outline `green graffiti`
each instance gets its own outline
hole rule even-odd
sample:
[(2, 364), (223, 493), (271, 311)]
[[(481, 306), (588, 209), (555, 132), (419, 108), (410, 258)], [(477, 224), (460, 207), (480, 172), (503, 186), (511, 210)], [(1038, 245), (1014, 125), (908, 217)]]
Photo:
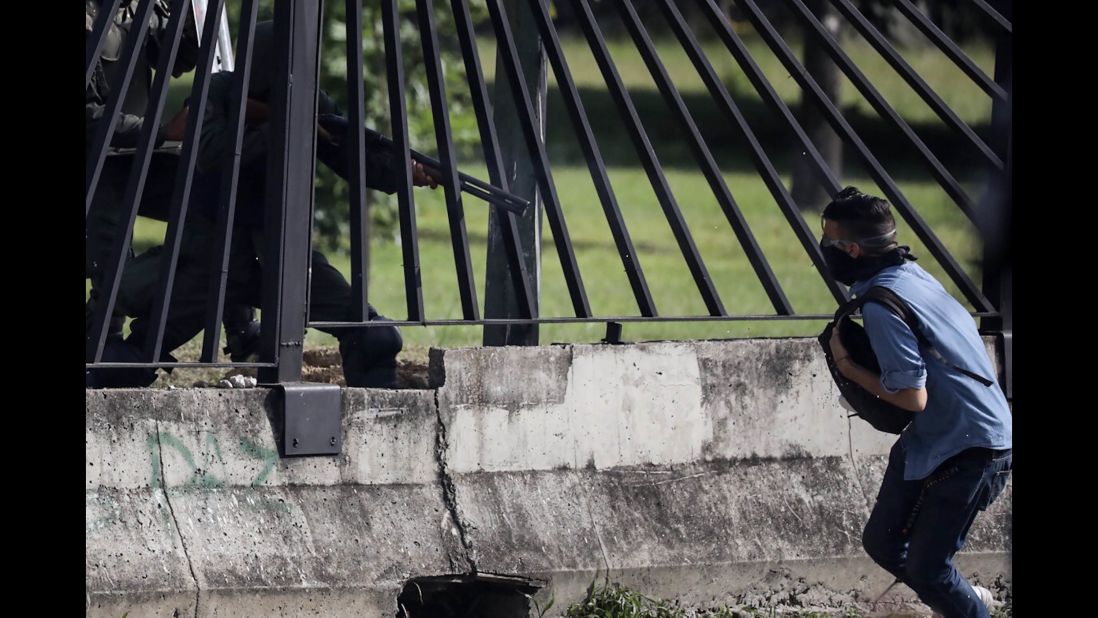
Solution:
[(191, 477), (188, 481), (187, 485), (210, 489), (222, 487), (225, 483), (208, 472), (210, 462), (208, 452), (204, 462), (205, 468), (198, 467), (190, 450), (176, 437), (167, 433), (160, 433), (160, 440), (163, 447), (169, 447), (174, 449), (180, 454), (191, 469)]
[(239, 443), (240, 449), (244, 454), (264, 462), (264, 465), (250, 485), (257, 486), (265, 482), (269, 474), (278, 461), (278, 454), (277, 450), (269, 449), (264, 448), (244, 438), (240, 438)]
[[(190, 469), (191, 475), (185, 486), (211, 489), (224, 487), (226, 482), (210, 472), (215, 463), (225, 464), (225, 460), (218, 438), (213, 432), (206, 432), (206, 448), (202, 456), (202, 467), (199, 466), (193, 453), (180, 439), (169, 432), (149, 433), (147, 440), (147, 446), (151, 468), (151, 479), (150, 483), (153, 488), (164, 488), (161, 450), (168, 448), (173, 449), (183, 460)], [(256, 486), (264, 483), (278, 462), (279, 456), (277, 450), (264, 448), (260, 445), (245, 438), (239, 438), (238, 443), (240, 453), (249, 458), (259, 460), (261, 468), (249, 485)]]

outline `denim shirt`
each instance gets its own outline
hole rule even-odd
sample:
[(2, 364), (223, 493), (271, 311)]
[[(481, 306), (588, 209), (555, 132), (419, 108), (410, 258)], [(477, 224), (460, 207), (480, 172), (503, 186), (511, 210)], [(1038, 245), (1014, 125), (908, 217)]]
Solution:
[[(927, 403), (901, 435), (905, 456), (904, 480), (918, 480), (927, 477), (945, 460), (968, 448), (979, 447), (1005, 449), (1012, 447), (1012, 414), (1002, 390), (997, 383), (989, 387), (943, 363), (920, 347), (914, 334), (902, 320), (881, 304), (871, 302), (863, 305), (864, 326), (881, 367), (881, 385), (888, 392), (926, 387)], [(997, 376), (972, 316), (930, 274), (912, 261), (901, 265), (885, 268), (866, 281), (855, 282), (850, 291), (859, 296), (875, 286), (886, 287), (902, 298), (917, 317), (922, 333), (940, 354), (952, 364), (995, 381)]]

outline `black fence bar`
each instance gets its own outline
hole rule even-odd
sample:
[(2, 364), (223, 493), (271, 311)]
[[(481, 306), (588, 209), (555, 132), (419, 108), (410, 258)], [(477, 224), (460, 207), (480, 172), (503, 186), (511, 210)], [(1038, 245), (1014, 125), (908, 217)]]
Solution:
[(720, 39), (744, 72), (764, 103), (777, 115), (783, 118), (796, 137), (804, 155), (809, 157), (811, 167), (820, 183), (829, 195), (834, 195), (842, 189), (842, 185), (824, 160), (821, 154), (792, 112), (776, 92), (750, 54), (742, 41), (732, 28), (726, 16), (714, 0), (698, 0), (699, 5)]
[(591, 310), (576, 259), (544, 146), (536, 128), (534, 108), (529, 95), (525, 78), (519, 68), (517, 50), (506, 14), (500, 0), (486, 0), (503, 63), (505, 75), (515, 99), (520, 127), (533, 165), (539, 190), (545, 205), (545, 209), (574, 311), (578, 317), (591, 316)]
[(419, 258), (417, 227), (413, 194), (407, 116), (405, 98), (405, 86), (403, 56), (400, 39), (400, 26), (397, 0), (381, 0), (385, 53), (388, 83), (388, 91), (394, 150), (404, 163), (404, 178), (397, 188), (399, 221), (401, 235), (406, 297), (409, 320), (422, 320), (424, 316), (422, 285)]
[[(472, 102), (475, 112), (483, 151), (490, 182), (506, 191), (510, 190), (508, 176), (505, 172), (496, 127), (490, 108), (489, 99), (477, 48), (474, 29), (467, 0), (451, 0), (451, 7), (453, 12)], [(502, 218), (502, 235), (519, 316), (533, 318), (537, 313), (529, 275), (523, 257), (523, 247), (515, 213), (502, 211), (497, 214)]]
[(592, 52), (632, 141), (675, 238), (706, 306), (711, 315), (726, 315), (725, 309), (667, 182), (653, 147), (641, 123), (636, 109), (609, 54), (605, 41), (586, 0), (570, 0)]
[(955, 260), (927, 224), (909, 202), (892, 179), (835, 106), (826, 96), (812, 77), (807, 72), (769, 21), (759, 10), (753, 0), (742, 0), (742, 5), (760, 35), (779, 58), (805, 92), (810, 94), (820, 107), (834, 130), (851, 144), (871, 175), (916, 234), (969, 301), (980, 311), (993, 311), (994, 307)]
[[(669, 22), (674, 33), (702, 78), (718, 108), (725, 114), (749, 146), (752, 160), (760, 175), (801, 244), (810, 257), (834, 298), (842, 305), (848, 298), (846, 290), (831, 276), (819, 247), (815, 233), (808, 225), (798, 207), (789, 193), (776, 169), (720, 78), (706, 57), (700, 45), (673, 0), (661, 0), (659, 4)], [(835, 180), (832, 186), (829, 182), (826, 187), (832, 195), (841, 188)]]
[[(984, 244), (984, 260), (983, 285), (985, 293), (1004, 314), (1002, 319), (982, 319), (981, 329), (991, 332), (1006, 333), (1011, 330), (1009, 303), (1011, 242), (1010, 235), (1010, 222), (1012, 218), (1012, 142), (1011, 138), (1012, 98), (992, 101), (991, 120), (991, 145), (1007, 159), (1007, 169), (1001, 175), (992, 175), (986, 195), (987, 218), (983, 230), (990, 240)], [(1011, 34), (999, 32), (995, 38), (996, 45), (994, 74), (996, 81), (1008, 94), (1012, 93), (1013, 51)], [(999, 4), (1009, 14), (1012, 8), (1009, 1)]]
[(138, 50), (143, 50), (153, 6), (153, 0), (141, 0), (135, 13), (131, 28), (135, 30), (127, 38), (122, 56), (125, 67), (115, 82), (110, 84), (110, 91), (113, 98), (107, 102), (104, 115), (99, 119), (99, 123), (92, 141), (93, 145), (90, 150), (91, 156), (86, 162), (86, 201), (85, 216), (90, 211), (110, 144), (138, 61)]
[(86, 69), (85, 88), (89, 85), (107, 34), (117, 12), (120, 0), (109, 0), (99, 7), (91, 32), (86, 35)]
[(570, 118), (585, 156), (591, 177), (602, 206), (613, 238), (641, 314), (645, 316), (657, 316), (657, 310), (653, 300), (637, 254), (606, 172), (606, 167), (563, 51), (558, 34), (543, 0), (529, 0), (536, 23)]
[(620, 0), (616, 5), (639, 52), (667, 105), (684, 130), (688, 145), (724, 214), (741, 244), (750, 263), (777, 313), (785, 315), (795, 313), (772, 270), (739, 207), (727, 186), (720, 170), (680, 94), (673, 84), (663, 64), (658, 57), (655, 47), (634, 8), (630, 0)]
[(275, 4), (274, 20), (275, 80), (272, 90), (271, 144), (268, 155), (267, 208), (264, 229), (268, 244), (264, 274), (260, 345), (263, 358), (277, 358), (277, 369), (259, 371), (259, 381), (265, 383), (300, 382), (307, 307), (315, 159), (321, 0), (282, 0)]
[(197, 369), (220, 368), (231, 368), (235, 369), (248, 368), (271, 369), (277, 367), (277, 363), (249, 362), (230, 363), (222, 362), (201, 362), (167, 362), (145, 363), (130, 363), (112, 362), (86, 363), (86, 369), (99, 368), (170, 368)]
[[(196, 70), (191, 93), (191, 110), (188, 114), (182, 152), (177, 168), (163, 253), (161, 254), (160, 275), (150, 317), (149, 335), (144, 342), (144, 352), (146, 360), (152, 361), (159, 358), (169, 309), (169, 300), (172, 293), (182, 237), (189, 208), (190, 193), (193, 182), (199, 139), (204, 121), (209, 83), (224, 0), (209, 0), (200, 48), (201, 58)], [(166, 75), (170, 75), (170, 65), (158, 67), (158, 78), (163, 70)], [(157, 91), (158, 105), (162, 106), (160, 100), (166, 96), (166, 83), (163, 91)], [(191, 0), (181, 0), (178, 4), (180, 9)], [(170, 56), (174, 63), (175, 48)]]
[(460, 300), (464, 319), (479, 319), (478, 302), (474, 280), (474, 273), (465, 222), (455, 150), (453, 144), (437, 30), (433, 0), (416, 0), (420, 35), (423, 51), (435, 135), (440, 162), (439, 171), (446, 204)]
[(999, 26), (1004, 29), (1007, 34), (1012, 34), (1012, 23), (991, 6), (984, 0), (971, 0), (980, 10), (984, 14)]
[(369, 220), (366, 209), (365, 134), (365, 90), (363, 78), (363, 45), (362, 0), (345, 0), (346, 22), (346, 54), (349, 151), (351, 155), (348, 167), (348, 194), (350, 219), (351, 303), (352, 319), (362, 321), (368, 319)]
[(947, 36), (924, 14), (908, 0), (895, 0), (895, 5), (906, 17), (971, 79), (988, 94), (994, 98), (1002, 100), (1007, 100), (1007, 93), (982, 70)]
[(834, 38), (800, 0), (787, 0), (787, 2), (823, 44), (826, 51), (855, 86), (886, 121), (902, 133), (914, 147), (938, 183), (971, 221), (976, 222), (978, 217), (973, 202), (959, 183), (908, 124), (890, 105), (841, 48)]
[(233, 227), (235, 219), (236, 197), (248, 94), (248, 88), (252, 67), (254, 34), (258, 15), (258, 0), (243, 0), (237, 45), (237, 55), (230, 99), (239, 103), (230, 110), (229, 125), (233, 130), (232, 155), (224, 162), (220, 189), (216, 239), (212, 246), (220, 249), (214, 257), (210, 283), (203, 341), (200, 361), (211, 364), (217, 360), (217, 350), (224, 307)]
[[(95, 362), (101, 359), (109, 328), (109, 323), (117, 297), (133, 232), (133, 228), (140, 205), (157, 136), (159, 121), (165, 104), (168, 81), (182, 37), (185, 16), (184, 5), (190, 0), (176, 0), (173, 12), (169, 20), (167, 31), (170, 41), (168, 52), (160, 57), (152, 90), (151, 113), (146, 113), (123, 199), (122, 204), (129, 209), (128, 217), (119, 221), (114, 235), (115, 245), (111, 250), (104, 281), (109, 282), (107, 295), (99, 298), (93, 311), (92, 332), (87, 342), (86, 356)], [(120, 91), (117, 98), (109, 104), (110, 109), (125, 96)], [(109, 120), (117, 120), (118, 110), (107, 109), (112, 115)], [(128, 65), (132, 74), (133, 62)], [(101, 122), (107, 123), (108, 118), (102, 118)], [(133, 36), (135, 40), (143, 37)]]
[(995, 169), (1002, 170), (1003, 160), (963, 121), (954, 112), (899, 54), (887, 40), (849, 0), (830, 0), (838, 9), (893, 68), (942, 120), (945, 124), (961, 134)]
[[(804, 314), (782, 315), (767, 314), (761, 315), (689, 316), (666, 316), (654, 317), (632, 316), (595, 316), (583, 318), (573, 317), (552, 317), (525, 319), (484, 319), (469, 321), (457, 319), (426, 320), (419, 322), (405, 321), (357, 323), (351, 322), (315, 322), (311, 326), (330, 329), (393, 326), (481, 326), (523, 324), (578, 324), (612, 322), (651, 323), (696, 322), (732, 322), (755, 321), (761, 322), (784, 321), (833, 320), (834, 314)], [(973, 318), (1000, 316), (995, 312), (969, 312)]]

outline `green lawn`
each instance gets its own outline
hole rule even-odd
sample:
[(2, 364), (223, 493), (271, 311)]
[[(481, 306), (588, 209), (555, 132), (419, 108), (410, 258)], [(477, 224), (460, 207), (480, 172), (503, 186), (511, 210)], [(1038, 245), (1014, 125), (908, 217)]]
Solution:
[[(570, 126), (550, 97), (550, 150), (555, 180), (592, 310), (598, 316), (636, 315), (638, 311), (585, 166), (560, 144), (572, 140)], [(662, 316), (706, 314), (704, 306), (642, 169), (610, 156), (610, 177), (659, 312)], [(729, 314), (770, 314), (774, 311), (703, 177), (688, 166), (668, 164), (664, 170)], [(831, 313), (835, 305), (768, 191), (751, 168), (741, 163), (726, 166), (719, 155), (727, 182), (790, 301), (798, 313)], [(460, 304), (442, 194), (419, 189), (416, 194), (425, 309), (429, 319), (460, 318)], [(904, 193), (970, 275), (979, 282), (980, 244), (972, 226), (923, 170), (899, 166), (894, 171)], [(976, 126), (986, 125), (991, 102), (935, 49), (902, 50), (905, 56), (962, 118)], [(625, 325), (623, 339), (703, 338), (816, 334), (822, 323), (801, 321)], [(395, 237), (371, 239), (370, 302), (391, 318), (406, 317), (400, 247)], [(937, 122), (932, 113), (865, 43), (852, 38), (845, 48), (910, 123), (925, 125)], [(665, 111), (644, 66), (629, 41), (615, 41), (609, 46), (621, 73), (645, 115), (656, 118)], [(542, 262), (541, 313), (544, 317), (573, 315), (551, 233), (546, 223)], [(418, 357), (429, 346), (477, 345), (481, 339), (480, 327), (407, 327), (403, 331), (408, 348)], [(659, 41), (660, 55), (692, 108), (706, 97), (700, 79), (673, 40)], [(487, 206), (469, 197), (464, 203), (477, 288), (483, 302)], [(566, 52), (586, 102), (604, 91), (603, 81), (581, 40), (566, 39)], [(746, 109), (755, 94), (720, 43), (706, 43), (706, 51)], [(748, 39), (753, 55), (787, 102), (795, 103), (799, 90), (760, 41)], [(583, 325), (542, 325), (541, 342), (596, 341), (604, 335), (603, 323)], [(138, 249), (161, 243), (165, 224), (141, 218), (134, 233)], [(945, 281), (940, 268), (901, 221), (900, 236), (922, 258), (919, 263)], [(844, 84), (842, 102), (850, 112), (873, 112), (848, 83)], [(626, 143), (602, 144), (606, 134), (601, 110), (593, 106), (592, 114), (603, 150), (630, 150)], [(880, 193), (876, 186), (853, 166), (842, 182)], [(959, 175), (975, 199), (983, 192), (977, 171), (960, 170)], [(993, 55), (987, 47), (976, 46), (966, 51), (990, 73)], [(328, 252), (332, 262), (346, 274), (350, 269), (346, 252)], [(481, 161), (461, 161), (464, 170), (486, 179)], [(766, 131), (774, 119), (758, 114), (749, 118), (756, 130)], [(310, 330), (309, 345), (334, 343), (332, 337)], [(178, 79), (171, 96), (180, 102), (190, 82)], [(664, 127), (652, 127), (660, 156), (674, 148), (655, 137)], [(482, 41), (482, 59), (494, 58), (494, 46)], [(814, 234), (819, 230), (818, 213), (805, 215)], [(702, 110), (698, 112), (702, 128), (717, 117)], [(788, 165), (778, 164), (788, 186)], [(485, 62), (490, 77), (493, 62)]]

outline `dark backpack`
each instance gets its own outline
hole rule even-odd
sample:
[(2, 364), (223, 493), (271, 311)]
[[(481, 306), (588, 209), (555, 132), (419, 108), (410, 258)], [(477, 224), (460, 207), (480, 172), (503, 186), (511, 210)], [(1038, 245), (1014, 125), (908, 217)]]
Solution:
[(895, 434), (900, 434), (916, 414), (880, 399), (854, 382), (846, 378), (839, 372), (830, 348), (830, 339), (835, 326), (841, 323), (840, 338), (852, 361), (874, 373), (880, 374), (880, 366), (864, 328), (851, 320), (850, 316), (867, 302), (876, 302), (883, 305), (902, 319), (916, 337), (920, 347), (944, 364), (990, 387), (994, 382), (950, 363), (933, 347), (920, 328), (918, 319), (905, 302), (888, 288), (878, 286), (872, 288), (861, 296), (841, 306), (832, 320), (817, 339), (824, 351), (828, 368), (842, 395), (854, 411), (850, 416), (858, 416), (869, 423), (877, 430)]

